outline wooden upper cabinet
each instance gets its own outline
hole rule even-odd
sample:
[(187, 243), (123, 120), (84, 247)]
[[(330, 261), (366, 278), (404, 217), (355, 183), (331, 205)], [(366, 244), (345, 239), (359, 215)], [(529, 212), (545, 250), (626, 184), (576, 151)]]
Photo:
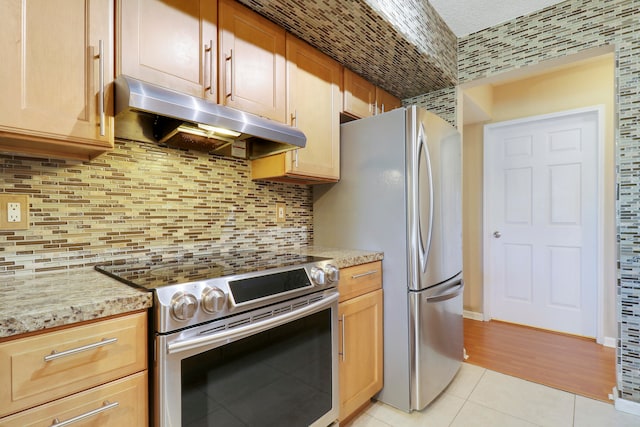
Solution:
[(381, 88), (377, 87), (362, 77), (347, 68), (344, 68), (344, 98), (343, 113), (353, 118), (364, 118), (390, 111), (394, 109), (402, 106), (401, 100)]
[[(113, 148), (113, 106), (112, 85), (113, 75), (114, 5), (112, 0), (53, 0), (43, 1), (21, 0), (2, 0), (0, 4), (0, 14), (3, 18), (0, 28), (0, 51), (3, 57), (0, 72), (0, 150), (46, 156), (81, 159), (89, 159)], [(99, 56), (99, 48), (102, 43), (103, 55)], [(102, 71), (104, 85), (100, 81)], [(105, 101), (102, 109), (100, 99)]]
[(233, 0), (219, 0), (219, 7), (219, 92), (219, 103), (281, 122), (286, 123), (285, 58), (285, 30), (251, 10)]
[(376, 113), (375, 108), (376, 87), (371, 83), (362, 77), (347, 68), (344, 68), (344, 101), (343, 112), (355, 118), (362, 118), (371, 116)]
[(402, 103), (400, 99), (392, 95), (386, 91), (376, 86), (376, 99), (375, 103), (376, 109), (376, 114), (379, 114), (393, 110), (402, 106)]
[(287, 91), (288, 95), (287, 110), (290, 125), (297, 127), (307, 136), (307, 142), (304, 148), (252, 161), (252, 179), (270, 179), (278, 181), (308, 183), (338, 181), (340, 173), (340, 140), (339, 115), (342, 101), (341, 97), (342, 69), (341, 65), (329, 57), (294, 36), (287, 34)]
[(123, 74), (181, 92), (208, 99), (213, 102), (217, 102), (217, 3), (213, 0), (118, 0), (117, 15), (117, 48), (116, 75)]

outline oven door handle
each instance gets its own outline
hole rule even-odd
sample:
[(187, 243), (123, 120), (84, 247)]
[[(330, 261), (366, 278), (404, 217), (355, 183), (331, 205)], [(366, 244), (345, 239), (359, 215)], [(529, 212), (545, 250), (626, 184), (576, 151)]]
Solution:
[(167, 344), (167, 353), (172, 354), (205, 347), (215, 348), (220, 346), (264, 331), (307, 316), (328, 308), (338, 300), (339, 296), (339, 292), (332, 292), (331, 294), (316, 302), (282, 315), (262, 321), (221, 332), (217, 332), (210, 335), (195, 338), (191, 338)]

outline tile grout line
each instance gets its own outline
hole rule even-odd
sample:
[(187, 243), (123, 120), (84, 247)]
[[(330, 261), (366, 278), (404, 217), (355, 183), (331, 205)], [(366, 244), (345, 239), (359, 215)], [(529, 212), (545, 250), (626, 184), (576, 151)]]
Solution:
[[(479, 402), (471, 401), (471, 403), (502, 414), (512, 418), (518, 419), (536, 426), (537, 427), (545, 427), (542, 425), (527, 419), (511, 414), (490, 406), (484, 404)], [(558, 390), (552, 387), (519, 378), (493, 371), (487, 368), (483, 368), (484, 372), (483, 373), (466, 400), (461, 409), (465, 406), (472, 394), (486, 374), (489, 371), (508, 376), (519, 380), (525, 382), (534, 384), (543, 387), (555, 390)], [(576, 395), (577, 394), (560, 390), (559, 391), (572, 395), (573, 401), (573, 407), (571, 417), (572, 417), (570, 427), (574, 427), (575, 419), (575, 407)]]
[(480, 382), (485, 375), (488, 370), (489, 369), (483, 368), (483, 372), (475, 383), (471, 390), (466, 397), (465, 396), (464, 402), (458, 410), (448, 426), (451, 427), (467, 403), (469, 403), (469, 399), (475, 390), (478, 386)]

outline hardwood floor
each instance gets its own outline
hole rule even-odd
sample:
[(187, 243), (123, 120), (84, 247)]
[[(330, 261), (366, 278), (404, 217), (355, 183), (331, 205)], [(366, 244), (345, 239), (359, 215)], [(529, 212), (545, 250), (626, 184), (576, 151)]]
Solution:
[(592, 339), (585, 338), (497, 321), (486, 322), (464, 319), (464, 333), (465, 347), (468, 357), (466, 362), (499, 372), (587, 397), (611, 403), (608, 397), (616, 383), (615, 349), (599, 345)]

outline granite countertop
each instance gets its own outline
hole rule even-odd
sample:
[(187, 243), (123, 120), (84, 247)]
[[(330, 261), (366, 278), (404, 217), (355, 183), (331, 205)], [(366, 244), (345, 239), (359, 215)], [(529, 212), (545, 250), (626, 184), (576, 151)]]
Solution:
[[(81, 268), (59, 273), (11, 276), (0, 276), (0, 339), (60, 326), (146, 309), (152, 306), (152, 294), (126, 285), (91, 268)], [(299, 254), (333, 258), (339, 269), (384, 259), (382, 252), (309, 246), (299, 250)]]
[(304, 255), (333, 258), (336, 263), (338, 268), (344, 268), (371, 262), (383, 260), (383, 253), (381, 252), (360, 250), (356, 249), (350, 249), (332, 248), (316, 246), (310, 246), (301, 249), (297, 252)]
[(16, 335), (134, 311), (149, 308), (152, 304), (152, 293), (133, 288), (107, 276), (91, 268), (69, 270), (63, 273), (11, 276), (0, 276), (0, 339)]

